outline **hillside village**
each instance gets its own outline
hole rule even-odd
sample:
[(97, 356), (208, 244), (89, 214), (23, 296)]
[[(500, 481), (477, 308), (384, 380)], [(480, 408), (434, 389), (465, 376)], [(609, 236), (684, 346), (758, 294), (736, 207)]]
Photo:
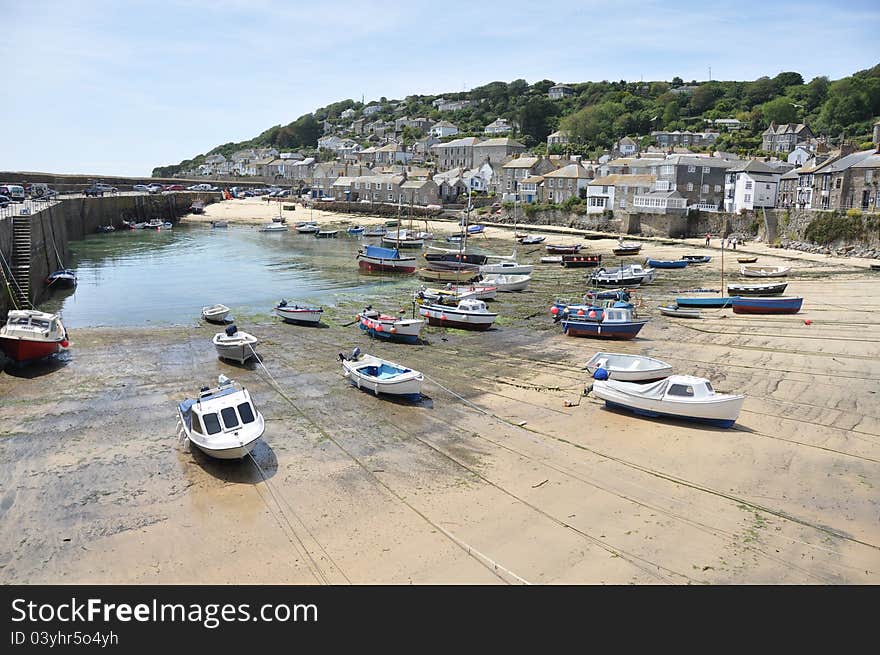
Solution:
[[(609, 100), (574, 111), (573, 98), (584, 90), (563, 84), (533, 85), (522, 109), (500, 116), (480, 109), (490, 98), (438, 97), (431, 100), (378, 101), (365, 104), (346, 101), (306, 116), (285, 128), (273, 128), (259, 138), (277, 143), (315, 140), (315, 148), (245, 147), (228, 152), (230, 144), (175, 170), (177, 177), (200, 176), (218, 180), (244, 179), (292, 187), (311, 197), (353, 202), (461, 205), (469, 197), (545, 206), (561, 206), (587, 214), (617, 212), (684, 213), (694, 211), (739, 213), (773, 208), (876, 211), (880, 206), (880, 120), (861, 121), (859, 131), (871, 125), (870, 142), (861, 134), (831, 136), (804, 122), (771, 120), (760, 127), (761, 117), (794, 117), (798, 90), (815, 86), (792, 79), (786, 98), (771, 98), (750, 114), (722, 115), (723, 97), (704, 115), (683, 122), (678, 107), (692, 107), (706, 85), (677, 85), (660, 91), (656, 105), (671, 97), (662, 121), (644, 119), (634, 110), (632, 120), (643, 125), (662, 122), (676, 129), (656, 129), (611, 140), (590, 131), (602, 122), (596, 112)], [(827, 91), (822, 102), (814, 101), (813, 114), (825, 129), (834, 124), (827, 107), (834, 99)], [(542, 117), (557, 116), (536, 126), (527, 108), (541, 105)], [(869, 115), (878, 99), (869, 94), (863, 115)], [(873, 95), (879, 77), (869, 78)], [(409, 115), (411, 109), (423, 110), (425, 115)], [(551, 109), (558, 102), (569, 109)]]

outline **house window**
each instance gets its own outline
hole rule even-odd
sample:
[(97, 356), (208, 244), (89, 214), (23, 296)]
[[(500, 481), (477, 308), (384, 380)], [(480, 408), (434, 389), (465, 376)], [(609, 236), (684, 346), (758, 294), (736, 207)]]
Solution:
[(693, 191), (694, 186), (693, 183), (687, 183), (687, 191)]
[(872, 182), (873, 178), (873, 170), (871, 169), (866, 169), (865, 174), (865, 182), (868, 183)]
[(708, 193), (709, 191), (709, 186), (708, 184), (704, 184), (701, 188), (701, 193)]
[(389, 183), (387, 185), (387, 190), (392, 190), (392, 185), (393, 184)]
[(608, 192), (608, 186), (603, 186), (602, 188), (602, 192), (607, 194)]
[(711, 172), (711, 168), (709, 167), (703, 167), (702, 171), (704, 175), (705, 174), (709, 174)]
[(752, 197), (751, 194), (745, 194), (744, 197), (744, 201), (745, 203), (749, 203), (752, 201)]
[(696, 167), (692, 165), (689, 165), (688, 168), (688, 173), (694, 173), (696, 169)]
[[(387, 198), (389, 201), (393, 201), (394, 195), (391, 193), (389, 193), (387, 197)], [(401, 197), (402, 199), (402, 196)]]
[(747, 181), (745, 184), (745, 189), (749, 190), (753, 188), (752, 187), (753, 185), (751, 181)]
[(842, 184), (842, 177), (841, 179), (840, 177), (835, 180), (834, 188), (836, 189), (840, 189)]
[(714, 192), (716, 192), (716, 193), (721, 191), (721, 185), (714, 185)]

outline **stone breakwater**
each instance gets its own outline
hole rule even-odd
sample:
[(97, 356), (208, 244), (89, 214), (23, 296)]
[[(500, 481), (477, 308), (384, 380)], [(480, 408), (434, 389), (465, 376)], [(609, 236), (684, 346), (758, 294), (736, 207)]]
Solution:
[(844, 257), (854, 257), (880, 259), (880, 249), (856, 245), (830, 246), (825, 246), (803, 241), (792, 240), (783, 238), (779, 241), (782, 248), (817, 254), (823, 254)]

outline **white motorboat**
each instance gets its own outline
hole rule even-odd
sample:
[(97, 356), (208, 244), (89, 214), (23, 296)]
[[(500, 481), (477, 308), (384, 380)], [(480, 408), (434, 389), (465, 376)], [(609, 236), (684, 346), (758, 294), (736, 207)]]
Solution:
[(248, 455), (265, 431), (265, 419), (254, 406), (249, 392), (239, 384), (220, 374), (217, 387), (210, 389), (203, 387), (197, 399), (187, 399), (178, 404), (178, 412), (181, 438), (185, 437), (194, 445), (206, 454), (217, 459), (241, 459)]
[(497, 263), (480, 265), (480, 273), (484, 275), (530, 275), (534, 269), (534, 265), (525, 265), (519, 264), (513, 261), (503, 261)]
[(461, 294), (466, 293), (479, 300), (492, 300), (497, 297), (498, 287), (485, 284), (455, 285), (450, 284), (446, 287), (451, 291)]
[(709, 380), (693, 376), (674, 375), (654, 383), (644, 384), (608, 379), (594, 379), (592, 393), (598, 398), (605, 401), (607, 407), (625, 409), (639, 415), (651, 417), (669, 417), (704, 422), (723, 427), (731, 427), (737, 419), (745, 399), (744, 395), (721, 394), (714, 391)]
[(401, 317), (382, 314), (369, 306), (358, 314), (359, 327), (371, 336), (400, 342), (411, 343), (417, 343), (420, 333), (425, 324), (425, 320), (417, 319), (408, 319)]
[(449, 283), (445, 287), (437, 288), (427, 287), (423, 285), (415, 292), (414, 296), (417, 302), (427, 301), (429, 303), (437, 303), (449, 305), (455, 305), (462, 299), (476, 298), (476, 291), (465, 288), (461, 290)]
[(307, 234), (310, 233), (316, 233), (320, 231), (320, 229), (317, 223), (311, 222), (306, 222), (304, 223), (297, 224), (295, 229), (299, 233)]
[(472, 298), (460, 300), (456, 307), (430, 304), (424, 304), (420, 306), (419, 311), (421, 315), (427, 318), (429, 325), (476, 330), (488, 330), (492, 325), (497, 317), (497, 313), (489, 312), (484, 301)]
[(495, 275), (483, 278), (480, 283), (496, 288), (498, 292), (508, 292), (523, 291), (527, 289), (531, 279), (531, 275)]
[(214, 305), (202, 307), (202, 317), (209, 322), (224, 323), (230, 311), (230, 308), (222, 304), (216, 304)]
[(0, 349), (13, 361), (20, 363), (38, 359), (59, 353), (67, 349), (69, 345), (67, 332), (60, 319), (60, 315), (31, 310), (9, 310), (5, 324), (0, 329)]
[(416, 401), (421, 400), (421, 387), (424, 377), (422, 373), (392, 362), (367, 354), (361, 354), (360, 349), (356, 347), (350, 356), (338, 353), (343, 366), (344, 374), (356, 388), (373, 392), (375, 395), (384, 394)]
[(291, 305), (284, 298), (274, 308), (274, 313), (278, 316), (286, 321), (298, 323), (319, 324), (324, 311), (322, 307)]
[(382, 238), (382, 242), (386, 247), (395, 248), (421, 248), (424, 244), (424, 238), (420, 238), (413, 234), (408, 233), (405, 229), (401, 229), (394, 232), (387, 232)]
[(143, 229), (151, 229), (160, 230), (163, 228), (164, 222), (160, 219), (156, 219), (154, 218), (147, 222), (142, 224)]
[(741, 275), (749, 277), (767, 278), (774, 277), (785, 277), (792, 268), (783, 266), (743, 265), (740, 268)]
[(256, 337), (246, 332), (239, 331), (235, 325), (229, 325), (224, 332), (215, 334), (213, 341), (219, 357), (223, 359), (227, 359), (237, 361), (242, 364), (250, 358), (256, 356), (254, 349), (259, 340)]
[(288, 226), (285, 224), (276, 222), (272, 222), (264, 225), (260, 228), (259, 232), (281, 232), (288, 231)]
[(672, 374), (672, 366), (665, 362), (650, 357), (617, 353), (598, 352), (586, 363), (585, 367), (591, 375), (600, 368), (606, 370), (610, 379), (625, 381), (654, 381), (665, 378)]
[(609, 268), (603, 267), (597, 269), (589, 278), (590, 282), (599, 286), (612, 286), (616, 287), (627, 286), (637, 286), (642, 284), (646, 284), (654, 280), (656, 275), (655, 269), (651, 268), (644, 268), (639, 263), (626, 266)]

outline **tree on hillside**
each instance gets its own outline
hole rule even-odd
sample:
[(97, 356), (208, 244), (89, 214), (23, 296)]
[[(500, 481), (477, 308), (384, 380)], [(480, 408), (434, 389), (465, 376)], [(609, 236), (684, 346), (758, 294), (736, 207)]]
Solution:
[(519, 111), (518, 118), (521, 134), (530, 137), (536, 143), (543, 143), (551, 131), (550, 119), (555, 113), (554, 103), (543, 96), (532, 96)]
[(783, 96), (767, 102), (761, 108), (765, 124), (773, 122), (780, 124), (792, 123), (798, 121), (798, 114), (797, 109), (788, 98)]
[(748, 84), (745, 90), (745, 100), (750, 107), (766, 102), (772, 98), (776, 92), (774, 83), (770, 78), (765, 76)]
[(701, 114), (712, 107), (717, 100), (722, 97), (724, 92), (719, 83), (715, 82), (709, 82), (699, 86), (691, 95), (690, 100), (691, 109), (693, 114)]
[(772, 80), (778, 93), (783, 93), (789, 86), (799, 86), (804, 84), (804, 81), (800, 73), (794, 72), (781, 72)]

